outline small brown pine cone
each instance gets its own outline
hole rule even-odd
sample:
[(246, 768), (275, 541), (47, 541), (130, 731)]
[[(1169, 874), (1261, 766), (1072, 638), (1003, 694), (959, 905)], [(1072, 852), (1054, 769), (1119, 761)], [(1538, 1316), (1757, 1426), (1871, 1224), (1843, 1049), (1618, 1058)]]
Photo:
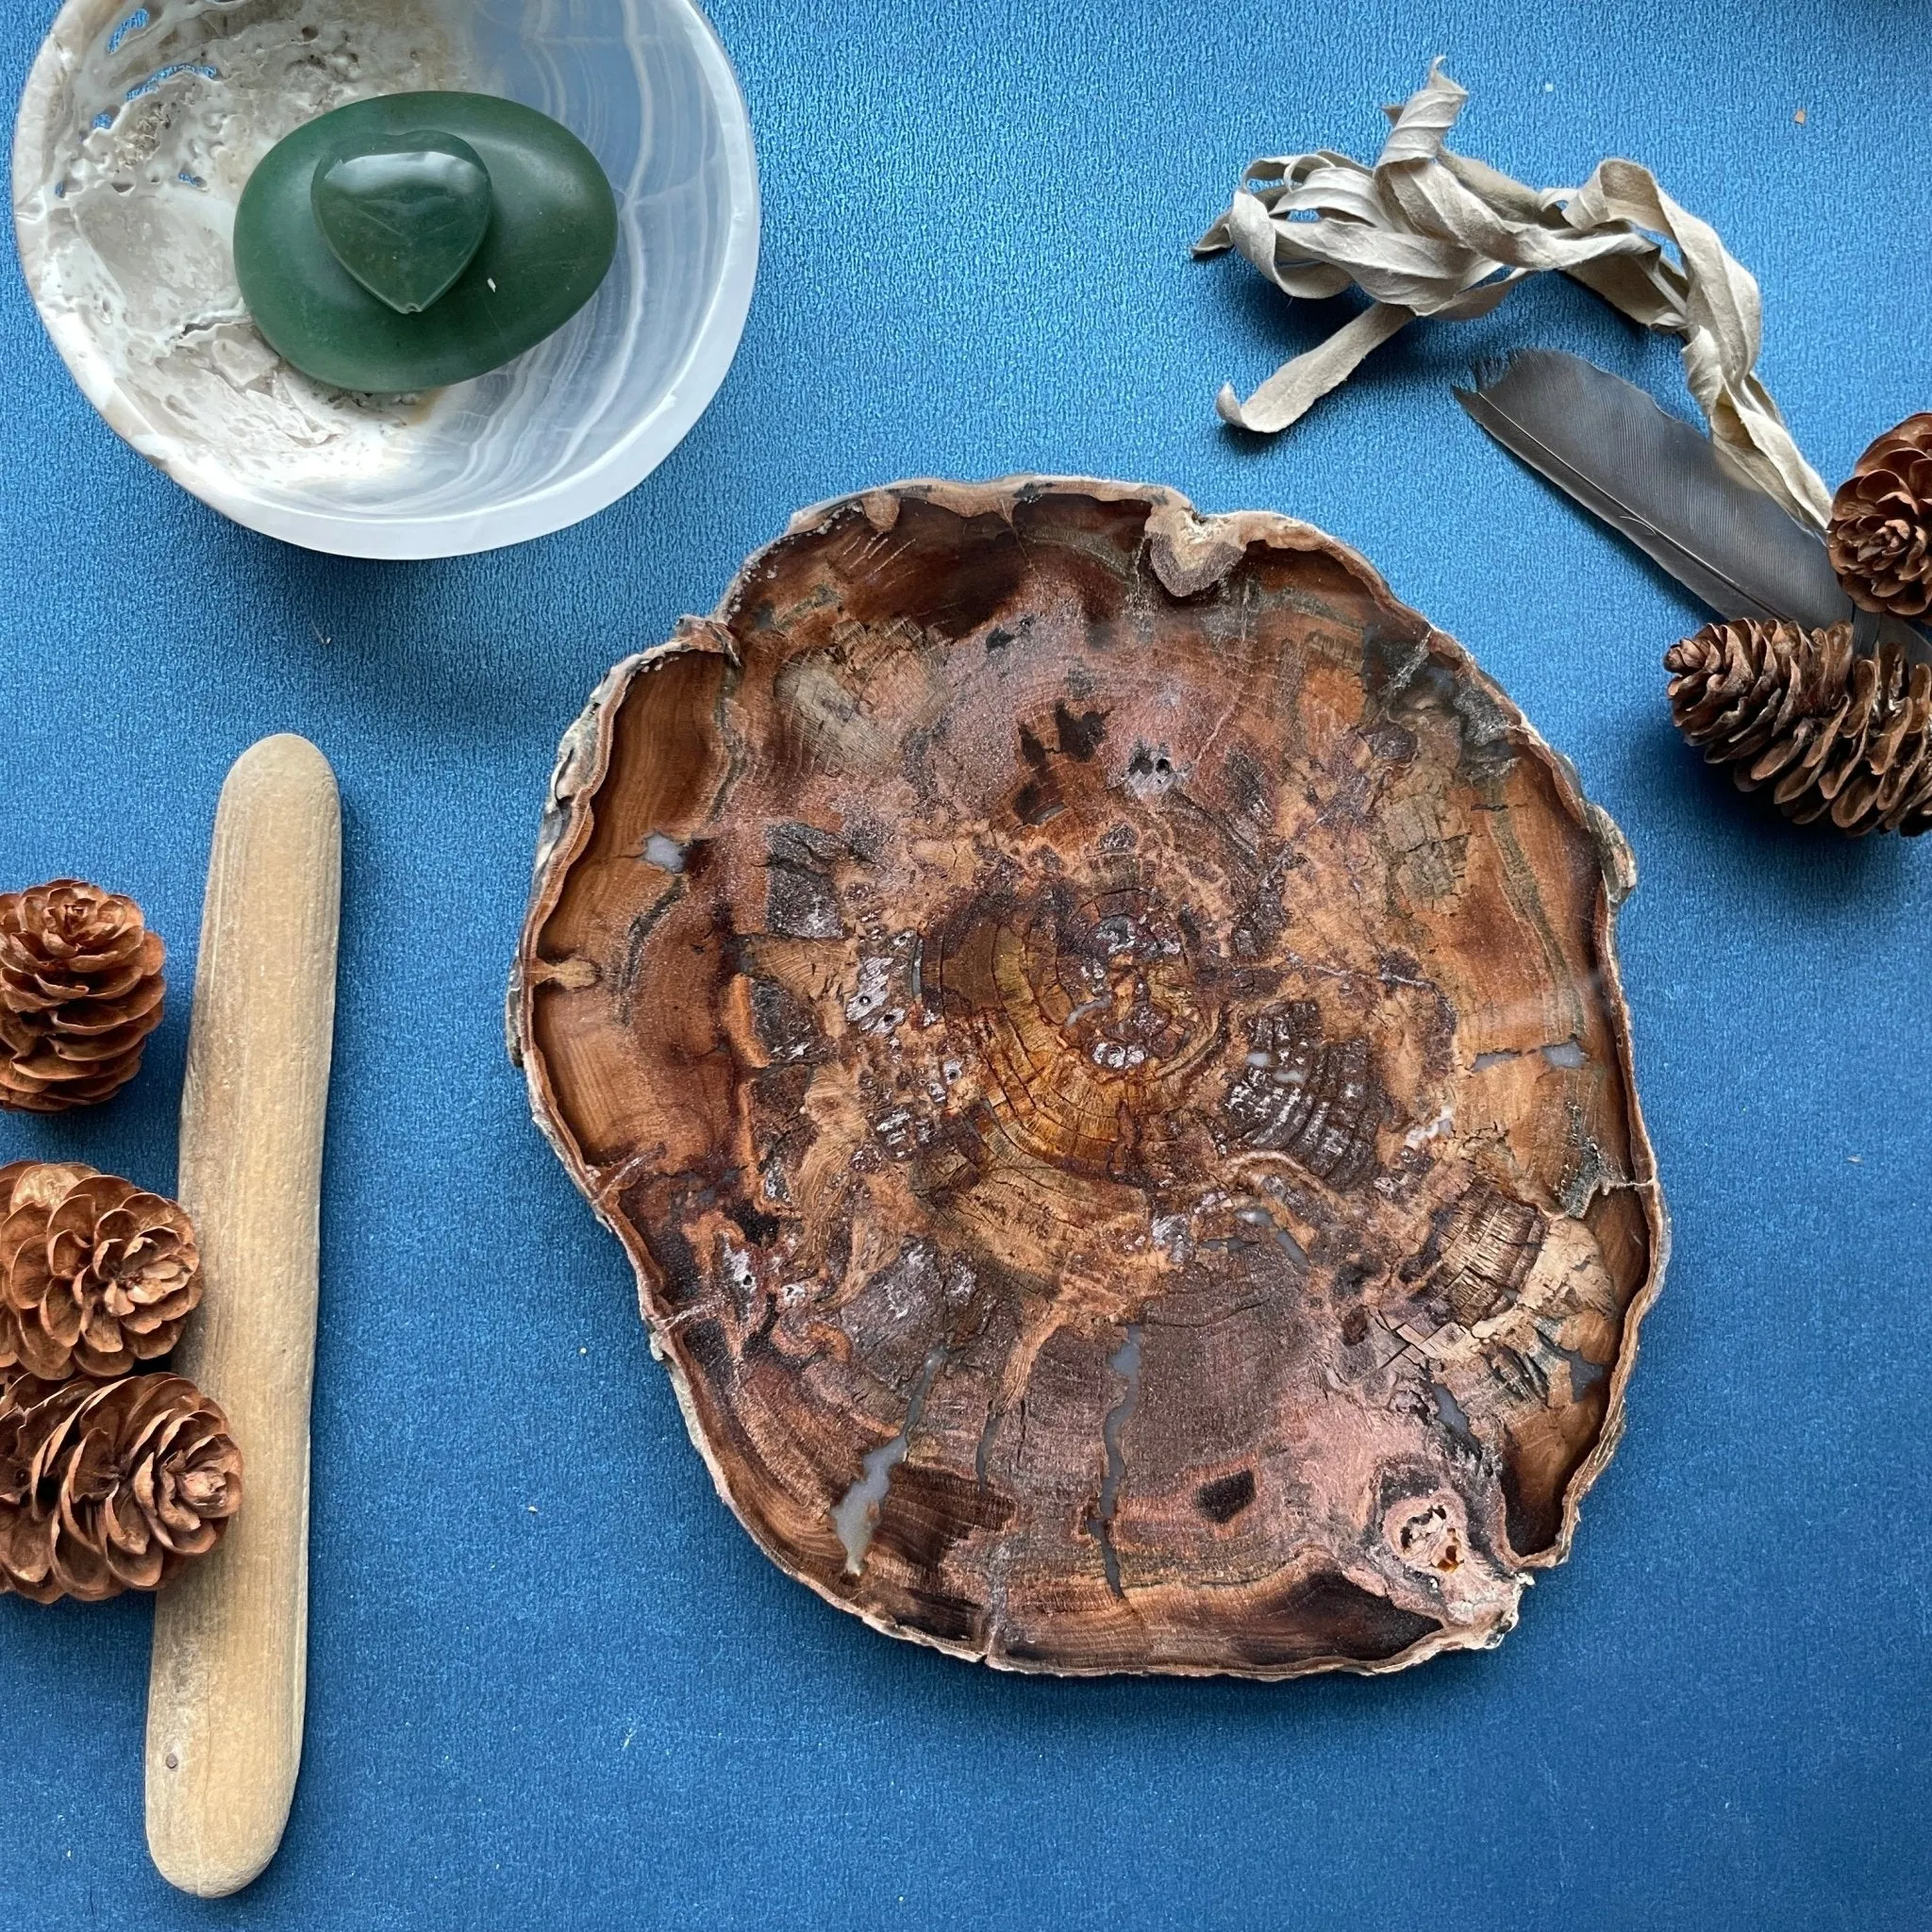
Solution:
[(1826, 541), (1830, 560), (1849, 596), (1862, 609), (1915, 620), (1932, 608), (1932, 412), (1910, 417), (1870, 445), (1834, 499)]
[(178, 1205), (84, 1165), (20, 1162), (0, 1168), (0, 1370), (15, 1367), (51, 1381), (76, 1375), (115, 1378), (171, 1351), (203, 1291), (193, 1226)]
[(1787, 816), (1802, 824), (1826, 816), (1837, 828), (1854, 836), (1879, 829), (1916, 835), (1932, 826), (1932, 666), (1907, 665), (1901, 646), (1888, 641), (1871, 656), (1855, 651), (1849, 624), (1807, 631), (1793, 623), (1740, 619), (1708, 625), (1666, 653), (1671, 707), (1679, 729), (1713, 763), (1729, 765), (1740, 790), (1770, 786), (1773, 799)]
[(0, 1370), (0, 1587), (46, 1605), (65, 1595), (86, 1603), (165, 1585), (188, 1562), (213, 1548), (242, 1501), (242, 1458), (221, 1409), (182, 1377), (148, 1374), (104, 1383), (78, 1380), (58, 1383)]
[(63, 878), (25, 891), (0, 894), (0, 1107), (48, 1113), (108, 1099), (130, 1079), (139, 1068), (145, 1038), (160, 1021), (164, 995), (164, 943), (147, 928), (136, 902), (80, 881)]

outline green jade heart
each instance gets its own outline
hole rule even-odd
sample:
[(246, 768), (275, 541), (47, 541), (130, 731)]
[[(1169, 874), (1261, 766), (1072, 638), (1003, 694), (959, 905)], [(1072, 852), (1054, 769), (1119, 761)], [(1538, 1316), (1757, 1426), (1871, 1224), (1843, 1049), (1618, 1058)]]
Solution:
[(317, 169), (312, 178), (311, 204), (316, 221), (339, 261), (369, 291), (400, 314), (419, 314), (439, 300), (470, 264), (484, 239), (492, 214), (491, 176), (475, 149), (456, 136), (421, 130), (379, 147), (345, 154)]
[(469, 380), (505, 364), (563, 326), (597, 291), (616, 254), (616, 200), (596, 158), (567, 129), (533, 109), (492, 96), (424, 91), (357, 102), (302, 125), (270, 151), (248, 180), (236, 213), (233, 252), (242, 297), (260, 333), (295, 369), (336, 388), (382, 393), (417, 391)]

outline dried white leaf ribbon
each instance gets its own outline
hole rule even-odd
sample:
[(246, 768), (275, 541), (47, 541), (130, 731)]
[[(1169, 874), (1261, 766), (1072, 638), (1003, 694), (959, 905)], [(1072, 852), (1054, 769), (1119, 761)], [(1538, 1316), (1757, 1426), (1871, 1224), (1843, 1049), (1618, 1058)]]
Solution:
[(1435, 61), (1424, 86), (1391, 114), (1393, 127), (1373, 168), (1331, 150), (1255, 160), (1224, 215), (1194, 244), (1197, 257), (1234, 249), (1289, 296), (1320, 299), (1357, 286), (1374, 304), (1314, 349), (1290, 360), (1242, 403), (1228, 385), (1216, 401), (1224, 421), (1266, 434), (1287, 427), (1416, 315), (1465, 319), (1488, 312), (1524, 276), (1552, 270), (1571, 275), (1641, 325), (1681, 336), (1684, 372), (1723, 461), (1808, 525), (1824, 527), (1831, 493), (1798, 448), (1754, 368), (1761, 346), (1761, 303), (1757, 284), (1708, 225), (1673, 202), (1644, 167), (1607, 158), (1580, 189), (1535, 190), (1442, 145), (1469, 95)]

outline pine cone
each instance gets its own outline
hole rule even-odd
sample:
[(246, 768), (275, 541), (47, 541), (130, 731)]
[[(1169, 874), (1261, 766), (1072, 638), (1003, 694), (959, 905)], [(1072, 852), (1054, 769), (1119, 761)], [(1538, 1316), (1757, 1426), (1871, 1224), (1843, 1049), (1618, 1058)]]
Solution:
[(1850, 625), (1841, 624), (1808, 632), (1793, 623), (1740, 620), (1710, 624), (1666, 653), (1671, 708), (1680, 730), (1713, 763), (1729, 764), (1740, 790), (1771, 785), (1773, 799), (1788, 817), (1804, 824), (1826, 815), (1839, 829), (1856, 835), (1881, 828), (1916, 836), (1932, 825), (1932, 667), (1907, 664), (1900, 645), (1884, 643), (1874, 656), (1854, 651)]
[(117, 1377), (171, 1351), (201, 1293), (198, 1252), (192, 1224), (178, 1205), (84, 1165), (18, 1162), (0, 1169), (0, 1370), (17, 1366), (33, 1375), (56, 1381), (76, 1374), (99, 1378)]
[(1907, 420), (1871, 444), (1835, 497), (1826, 539), (1830, 561), (1849, 595), (1861, 609), (1916, 620), (1932, 608), (1932, 414), (1921, 413)]
[(105, 1383), (77, 1380), (58, 1383), (0, 1371), (0, 1594), (9, 1590), (44, 1605), (64, 1596), (98, 1602), (126, 1590), (152, 1591), (170, 1581), (185, 1563), (213, 1548), (242, 1501), (242, 1458), (221, 1409), (185, 1379), (164, 1374), (137, 1375)]
[(80, 881), (63, 878), (24, 892), (0, 894), (0, 1107), (48, 1113), (109, 1098), (138, 1071), (145, 1038), (160, 1021), (164, 993), (164, 944), (146, 925), (136, 902)]

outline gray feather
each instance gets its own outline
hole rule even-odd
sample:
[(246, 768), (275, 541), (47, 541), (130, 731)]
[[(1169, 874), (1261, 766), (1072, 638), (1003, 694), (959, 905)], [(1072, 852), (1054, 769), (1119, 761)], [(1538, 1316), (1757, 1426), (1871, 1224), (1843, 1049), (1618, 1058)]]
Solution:
[(1641, 390), (1577, 357), (1557, 351), (1527, 350), (1514, 355), (1498, 374), (1455, 392), (1464, 410), (1503, 445), (1637, 545), (1720, 617), (1789, 618), (1811, 627), (1851, 619), (1854, 609), (1831, 569), (1823, 541), (1762, 492), (1724, 470), (1708, 440), (1689, 423), (1667, 414)]

